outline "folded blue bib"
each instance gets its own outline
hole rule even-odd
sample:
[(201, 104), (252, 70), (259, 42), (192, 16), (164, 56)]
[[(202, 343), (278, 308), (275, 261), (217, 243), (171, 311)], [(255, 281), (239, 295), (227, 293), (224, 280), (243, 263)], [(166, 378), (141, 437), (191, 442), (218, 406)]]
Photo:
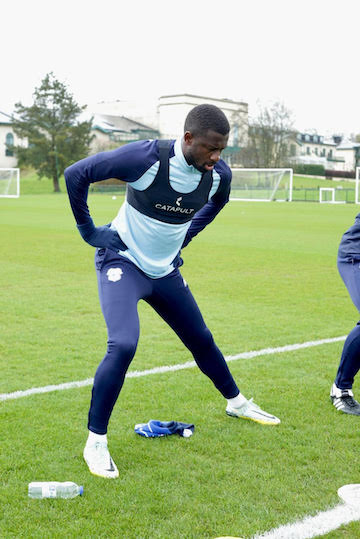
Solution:
[(177, 434), (183, 437), (191, 437), (195, 428), (193, 424), (189, 424), (173, 421), (164, 422), (157, 420), (151, 420), (147, 423), (141, 424), (135, 424), (135, 433), (145, 437), (158, 437), (170, 435)]

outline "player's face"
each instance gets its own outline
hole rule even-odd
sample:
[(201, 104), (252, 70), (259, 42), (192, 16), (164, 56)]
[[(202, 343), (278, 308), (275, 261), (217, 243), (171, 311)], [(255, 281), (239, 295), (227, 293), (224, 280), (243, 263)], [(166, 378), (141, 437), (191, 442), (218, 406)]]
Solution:
[(212, 170), (220, 158), (222, 150), (224, 150), (227, 145), (228, 139), (228, 135), (222, 135), (209, 129), (204, 135), (199, 135), (195, 136), (188, 131), (184, 133), (183, 151), (186, 161), (202, 172)]

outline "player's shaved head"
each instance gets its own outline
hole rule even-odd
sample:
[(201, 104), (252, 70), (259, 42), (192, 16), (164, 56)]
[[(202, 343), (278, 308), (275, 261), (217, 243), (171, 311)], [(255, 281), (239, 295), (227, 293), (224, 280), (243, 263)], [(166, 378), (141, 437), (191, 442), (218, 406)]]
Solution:
[(210, 130), (220, 134), (224, 136), (228, 134), (230, 130), (230, 125), (224, 113), (216, 106), (209, 104), (200, 104), (202, 105), (195, 106), (187, 115), (184, 126), (184, 132), (189, 132), (194, 136), (205, 135)]
[(224, 113), (216, 106), (209, 104), (203, 104), (195, 107), (190, 111), (186, 118), (184, 128), (184, 135), (182, 141), (182, 150), (185, 158), (188, 164), (193, 166), (202, 172), (211, 171), (219, 160), (221, 153), (227, 146), (230, 128), (229, 123)]

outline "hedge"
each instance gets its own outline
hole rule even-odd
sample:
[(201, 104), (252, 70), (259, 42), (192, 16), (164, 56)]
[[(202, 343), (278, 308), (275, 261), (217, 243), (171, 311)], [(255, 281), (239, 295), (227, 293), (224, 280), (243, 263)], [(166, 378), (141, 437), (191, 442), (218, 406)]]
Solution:
[(350, 178), (354, 179), (355, 177), (355, 171), (343, 171), (329, 170), (325, 170), (325, 176), (328, 178), (336, 177), (345, 178)]
[(297, 174), (313, 175), (318, 176), (325, 176), (325, 168), (323, 165), (315, 164), (297, 164), (293, 166), (293, 172)]

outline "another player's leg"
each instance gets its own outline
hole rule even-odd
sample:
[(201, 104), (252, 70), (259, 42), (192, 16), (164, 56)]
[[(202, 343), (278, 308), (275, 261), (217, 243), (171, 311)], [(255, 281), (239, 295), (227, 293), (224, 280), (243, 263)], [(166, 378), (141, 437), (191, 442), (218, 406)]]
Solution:
[(352, 415), (360, 415), (360, 404), (354, 398), (352, 387), (355, 376), (359, 370), (360, 366), (360, 321), (353, 329), (348, 336), (344, 344), (340, 363), (335, 381), (331, 388), (330, 395), (331, 401), (338, 411)]
[[(352, 415), (360, 415), (360, 405), (354, 398), (352, 388), (355, 376), (360, 368), (360, 321), (349, 334), (344, 344), (341, 358), (336, 377), (330, 391), (330, 399), (338, 411)], [(338, 269), (353, 302), (357, 309), (360, 311), (360, 262), (348, 263), (338, 262)]]
[(89, 435), (84, 451), (84, 458), (91, 472), (95, 475), (108, 478), (115, 478), (119, 475), (118, 470), (109, 453), (107, 442), (107, 429), (110, 416), (123, 384), (126, 372), (135, 352), (139, 335), (139, 323), (137, 309), (137, 304), (140, 298), (150, 292), (147, 280), (132, 263), (108, 250), (105, 258), (97, 269), (100, 301), (108, 332), (107, 352), (97, 370), (95, 375), (88, 421)]
[(201, 371), (208, 376), (227, 401), (226, 413), (231, 416), (247, 419), (266, 425), (276, 425), (281, 421), (271, 414), (265, 412), (250, 400), (246, 399), (240, 392), (231, 374), (227, 364), (221, 352), (215, 343), (212, 334), (206, 326), (195, 300), (190, 290), (179, 272), (176, 271), (164, 279), (159, 279), (155, 286), (155, 292), (149, 302), (165, 321), (169, 324), (192, 354)]

